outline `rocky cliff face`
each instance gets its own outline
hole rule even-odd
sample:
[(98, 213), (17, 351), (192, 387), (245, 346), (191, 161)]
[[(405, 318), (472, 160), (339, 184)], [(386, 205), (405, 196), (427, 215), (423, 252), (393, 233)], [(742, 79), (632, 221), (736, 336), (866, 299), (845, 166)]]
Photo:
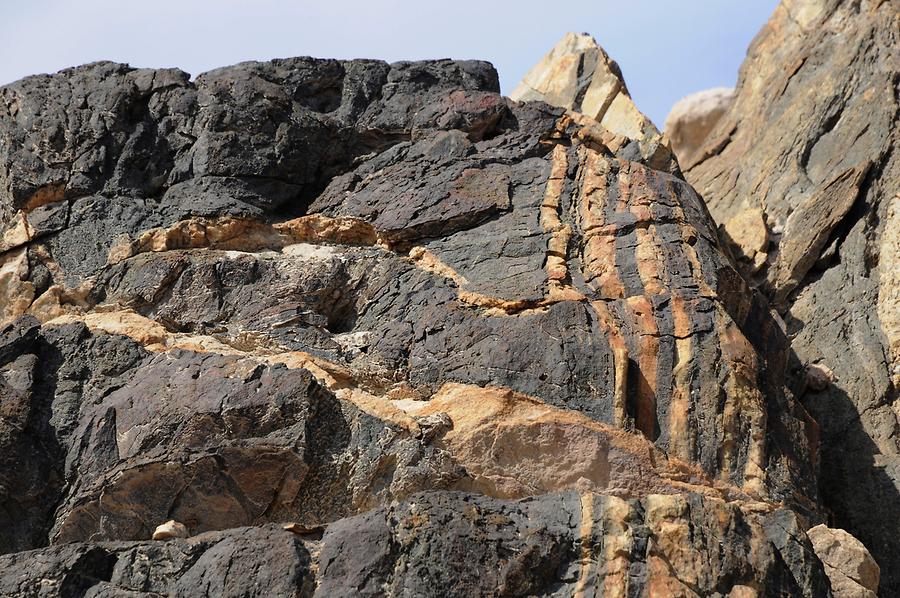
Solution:
[(734, 105), (717, 126), (696, 161), (682, 164), (688, 180), (698, 189), (742, 258), (740, 263), (749, 280), (776, 303), (785, 320), (791, 341), (790, 385), (821, 427), (821, 498), (836, 522), (862, 540), (882, 566), (886, 596), (900, 592), (896, 563), (900, 562), (900, 469), (897, 400), (900, 380), (900, 160), (897, 156), (900, 66), (900, 5), (896, 2), (845, 2), (804, 0), (782, 3), (751, 47), (741, 73)]
[(855, 538), (824, 527), (828, 515), (820, 494), (821, 431), (796, 397), (791, 340), (765, 293), (747, 284), (701, 198), (684, 179), (666, 140), (633, 105), (615, 64), (590, 40), (570, 35), (527, 77), (519, 102), (499, 96), (495, 70), (486, 63), (442, 61), (395, 63), (294, 59), (242, 64), (197, 76), (100, 62), (0, 88), (0, 316), (0, 552), (0, 593), (11, 595), (343, 596), (360, 595), (434, 596), (617, 595), (823, 596), (878, 587), (878, 568)]

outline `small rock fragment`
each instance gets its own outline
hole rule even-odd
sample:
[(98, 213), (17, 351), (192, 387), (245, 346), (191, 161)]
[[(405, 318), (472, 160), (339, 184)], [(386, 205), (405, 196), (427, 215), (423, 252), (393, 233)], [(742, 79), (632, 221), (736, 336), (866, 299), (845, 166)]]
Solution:
[(453, 421), (447, 413), (442, 412), (415, 419), (422, 432), (422, 438), (424, 442), (429, 443), (437, 437), (449, 430), (453, 428)]
[(166, 540), (174, 538), (186, 538), (190, 536), (185, 525), (174, 520), (169, 520), (156, 528), (152, 536), (152, 540)]
[(727, 221), (723, 227), (725, 232), (739, 256), (751, 262), (755, 262), (759, 254), (765, 253), (770, 241), (770, 233), (766, 221), (766, 214), (759, 208), (749, 208), (739, 213)]
[(309, 535), (320, 534), (325, 531), (325, 526), (321, 525), (314, 525), (310, 526), (294, 522), (283, 524), (283, 529), (292, 533), (299, 535)]

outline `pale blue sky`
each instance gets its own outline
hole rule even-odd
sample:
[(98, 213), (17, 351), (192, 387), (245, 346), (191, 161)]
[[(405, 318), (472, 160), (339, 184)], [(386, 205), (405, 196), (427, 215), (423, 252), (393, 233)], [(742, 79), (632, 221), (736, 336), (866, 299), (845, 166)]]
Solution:
[(493, 1), (489, 0), (369, 0), (291, 1), (281, 0), (29, 0), (0, 0), (0, 85), (30, 75), (105, 58), (143, 67), (177, 66), (195, 75), (206, 70), (244, 60), (305, 55), (341, 58), (367, 57), (389, 60), (436, 58), (478, 58), (491, 61), (498, 69), (504, 94), (511, 91), (520, 78), (566, 31), (590, 32), (621, 66), (628, 85), (639, 107), (661, 126), (671, 104), (690, 92), (712, 87), (733, 85), (748, 44), (776, 6), (777, 0), (573, 0), (565, 3), (546, 0)]

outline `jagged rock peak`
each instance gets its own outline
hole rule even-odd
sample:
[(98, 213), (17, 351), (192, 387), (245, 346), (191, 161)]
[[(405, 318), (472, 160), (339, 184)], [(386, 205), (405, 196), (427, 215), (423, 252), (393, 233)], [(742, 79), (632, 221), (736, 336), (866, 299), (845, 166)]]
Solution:
[(668, 148), (657, 128), (637, 107), (629, 94), (619, 67), (588, 33), (570, 33), (565, 35), (523, 78), (509, 98), (519, 101), (540, 101), (585, 115), (595, 120), (612, 133), (636, 140), (647, 146), (663, 145)]

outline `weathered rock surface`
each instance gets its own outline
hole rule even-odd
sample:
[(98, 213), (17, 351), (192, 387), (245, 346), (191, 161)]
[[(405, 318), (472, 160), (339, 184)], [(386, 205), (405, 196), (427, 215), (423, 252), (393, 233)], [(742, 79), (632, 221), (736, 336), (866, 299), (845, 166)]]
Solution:
[[(829, 576), (804, 531), (826, 519), (818, 493), (818, 429), (788, 386), (789, 342), (780, 319), (739, 274), (701, 198), (683, 179), (665, 139), (631, 102), (617, 69), (592, 39), (569, 37), (534, 74), (532, 98), (559, 104), (503, 99), (492, 66), (478, 62), (385, 63), (301, 58), (238, 65), (197, 76), (100, 62), (0, 88), (0, 213), (4, 232), (0, 252), (0, 552), (0, 592), (15, 595), (615, 595), (828, 596)], [(186, 538), (151, 541), (157, 526), (171, 519), (184, 525)], [(579, 76), (556, 89), (552, 78), (572, 70)]]
[(814, 550), (823, 562), (835, 596), (846, 596), (875, 597), (879, 586), (880, 568), (862, 543), (843, 530), (829, 528), (823, 525), (818, 525), (807, 531)]
[(654, 124), (636, 106), (627, 89), (620, 68), (599, 45), (594, 38), (587, 34), (567, 33), (526, 75), (509, 97), (518, 101), (540, 101), (586, 115), (600, 123), (606, 130), (638, 142), (642, 156), (656, 167), (670, 155), (669, 147)]
[(787, 595), (828, 596), (829, 592), (822, 566), (790, 511), (757, 512), (697, 495), (651, 495), (632, 501), (589, 493), (548, 494), (518, 502), (453, 492), (416, 494), (405, 502), (332, 523), (320, 531), (298, 534), (273, 525), (216, 532), (164, 542), (126, 542), (74, 543), (0, 557), (0, 593), (7, 595), (75, 594), (86, 591), (88, 596), (128, 595), (215, 596), (451, 596), (604, 595), (757, 596), (760, 588), (778, 588)]
[(666, 118), (664, 129), (671, 143), (672, 148), (683, 168), (688, 168), (696, 162), (696, 155), (717, 123), (728, 110), (734, 100), (734, 88), (718, 87), (690, 94), (675, 104)]
[[(793, 387), (821, 428), (821, 489), (824, 503), (834, 514), (836, 523), (861, 539), (882, 566), (884, 595), (900, 594), (900, 510), (900, 419), (896, 402), (900, 385), (900, 284), (900, 206), (900, 159), (897, 154), (900, 68), (900, 7), (896, 1), (843, 2), (820, 0), (783, 1), (751, 47), (739, 78), (734, 105), (718, 124), (694, 164), (683, 164), (686, 174), (730, 236), (729, 224), (749, 218), (759, 223), (761, 213), (770, 232), (768, 246), (740, 262), (747, 276), (780, 306), (791, 338)], [(734, 238), (744, 248), (746, 239)]]

